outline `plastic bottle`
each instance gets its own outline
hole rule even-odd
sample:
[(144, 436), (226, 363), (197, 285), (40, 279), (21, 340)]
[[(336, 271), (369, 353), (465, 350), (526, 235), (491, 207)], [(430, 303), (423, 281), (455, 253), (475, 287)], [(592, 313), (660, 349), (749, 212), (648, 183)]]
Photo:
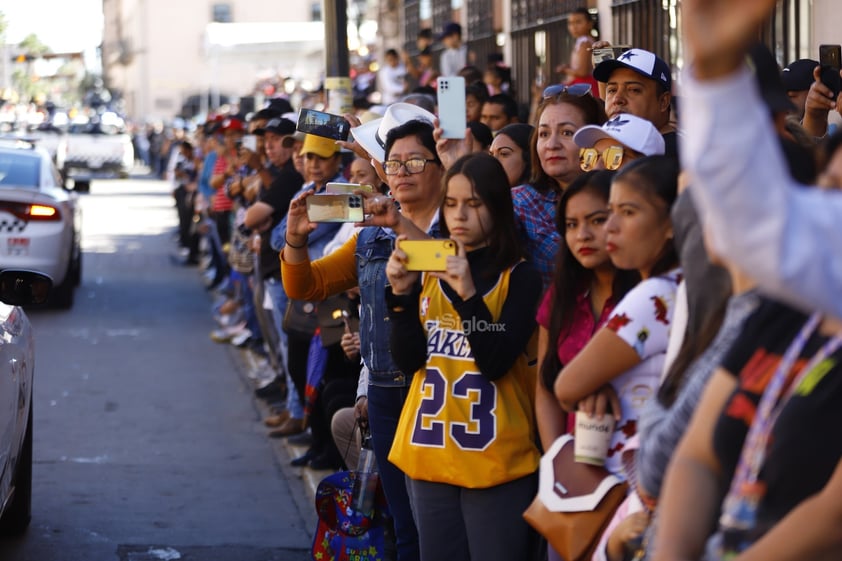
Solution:
[(372, 450), (370, 436), (365, 436), (363, 440), (353, 488), (353, 494), (351, 506), (356, 511), (368, 517), (373, 516), (374, 505), (379, 478), (379, 474), (373, 450)]

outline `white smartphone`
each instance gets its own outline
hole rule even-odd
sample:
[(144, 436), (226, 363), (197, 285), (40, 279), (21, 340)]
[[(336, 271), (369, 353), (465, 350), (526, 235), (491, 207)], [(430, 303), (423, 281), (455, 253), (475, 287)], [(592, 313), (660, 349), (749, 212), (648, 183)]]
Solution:
[(465, 78), (449, 76), (437, 78), (437, 96), (439, 124), (443, 131), (443, 138), (460, 139), (465, 137), (466, 119)]

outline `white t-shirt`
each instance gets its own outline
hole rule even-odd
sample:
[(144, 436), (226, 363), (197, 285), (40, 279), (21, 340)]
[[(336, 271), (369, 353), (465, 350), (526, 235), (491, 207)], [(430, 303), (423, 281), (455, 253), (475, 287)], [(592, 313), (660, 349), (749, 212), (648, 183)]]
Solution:
[(618, 303), (606, 323), (605, 328), (610, 329), (634, 349), (642, 361), (610, 382), (618, 395), (622, 409), (622, 414), (615, 424), (615, 430), (606, 462), (606, 468), (613, 473), (621, 476), (622, 465), (620, 456), (626, 441), (637, 433), (637, 422), (644, 404), (657, 393), (668, 343), (671, 324), (675, 306), (677, 286), (681, 279), (681, 269), (676, 269), (662, 275), (644, 280), (634, 288)]

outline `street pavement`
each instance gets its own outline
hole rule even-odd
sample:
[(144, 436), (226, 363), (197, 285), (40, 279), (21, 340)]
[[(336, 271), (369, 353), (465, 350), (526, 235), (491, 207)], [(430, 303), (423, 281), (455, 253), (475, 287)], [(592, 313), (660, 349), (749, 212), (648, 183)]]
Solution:
[(212, 301), (195, 269), (173, 263), (176, 216), (168, 183), (145, 179), (94, 181), (90, 194), (83, 196), (83, 280), (72, 311), (28, 310), (36, 338), (34, 420), (33, 520), (28, 533), (20, 539), (0, 539), (0, 559), (7, 561), (141, 561), (160, 559), (254, 561), (298, 561), (310, 558), (308, 553), (316, 520), (312, 499), (312, 481), (301, 481), (302, 473), (288, 466), (290, 453), (281, 442), (268, 439), (262, 421), (266, 406), (253, 397), (254, 383), (245, 376), (242, 352), (233, 347), (213, 343), (207, 335), (216, 327), (211, 314)]

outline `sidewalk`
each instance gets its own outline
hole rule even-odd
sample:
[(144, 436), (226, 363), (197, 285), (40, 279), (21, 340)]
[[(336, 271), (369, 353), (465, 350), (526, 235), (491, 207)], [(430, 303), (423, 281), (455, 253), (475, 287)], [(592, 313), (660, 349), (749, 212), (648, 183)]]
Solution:
[[(271, 443), (278, 462), (287, 477), (291, 480), (296, 479), (300, 481), (307, 500), (309, 510), (315, 521), (315, 512), (314, 501), (316, 488), (323, 478), (333, 472), (329, 470), (314, 470), (308, 467), (297, 468), (290, 465), (291, 460), (304, 454), (307, 450), (307, 446), (295, 445), (290, 443), (288, 438), (271, 438), (267, 436), (267, 440)], [(256, 388), (254, 381), (248, 377), (248, 373), (258, 367), (253, 353), (232, 346), (231, 348), (238, 354), (239, 361), (242, 365), (239, 373), (251, 389)], [(263, 427), (262, 421), (273, 414), (270, 407), (264, 400), (256, 397), (252, 392), (254, 404), (260, 415), (261, 425), (267, 434), (270, 429)]]

